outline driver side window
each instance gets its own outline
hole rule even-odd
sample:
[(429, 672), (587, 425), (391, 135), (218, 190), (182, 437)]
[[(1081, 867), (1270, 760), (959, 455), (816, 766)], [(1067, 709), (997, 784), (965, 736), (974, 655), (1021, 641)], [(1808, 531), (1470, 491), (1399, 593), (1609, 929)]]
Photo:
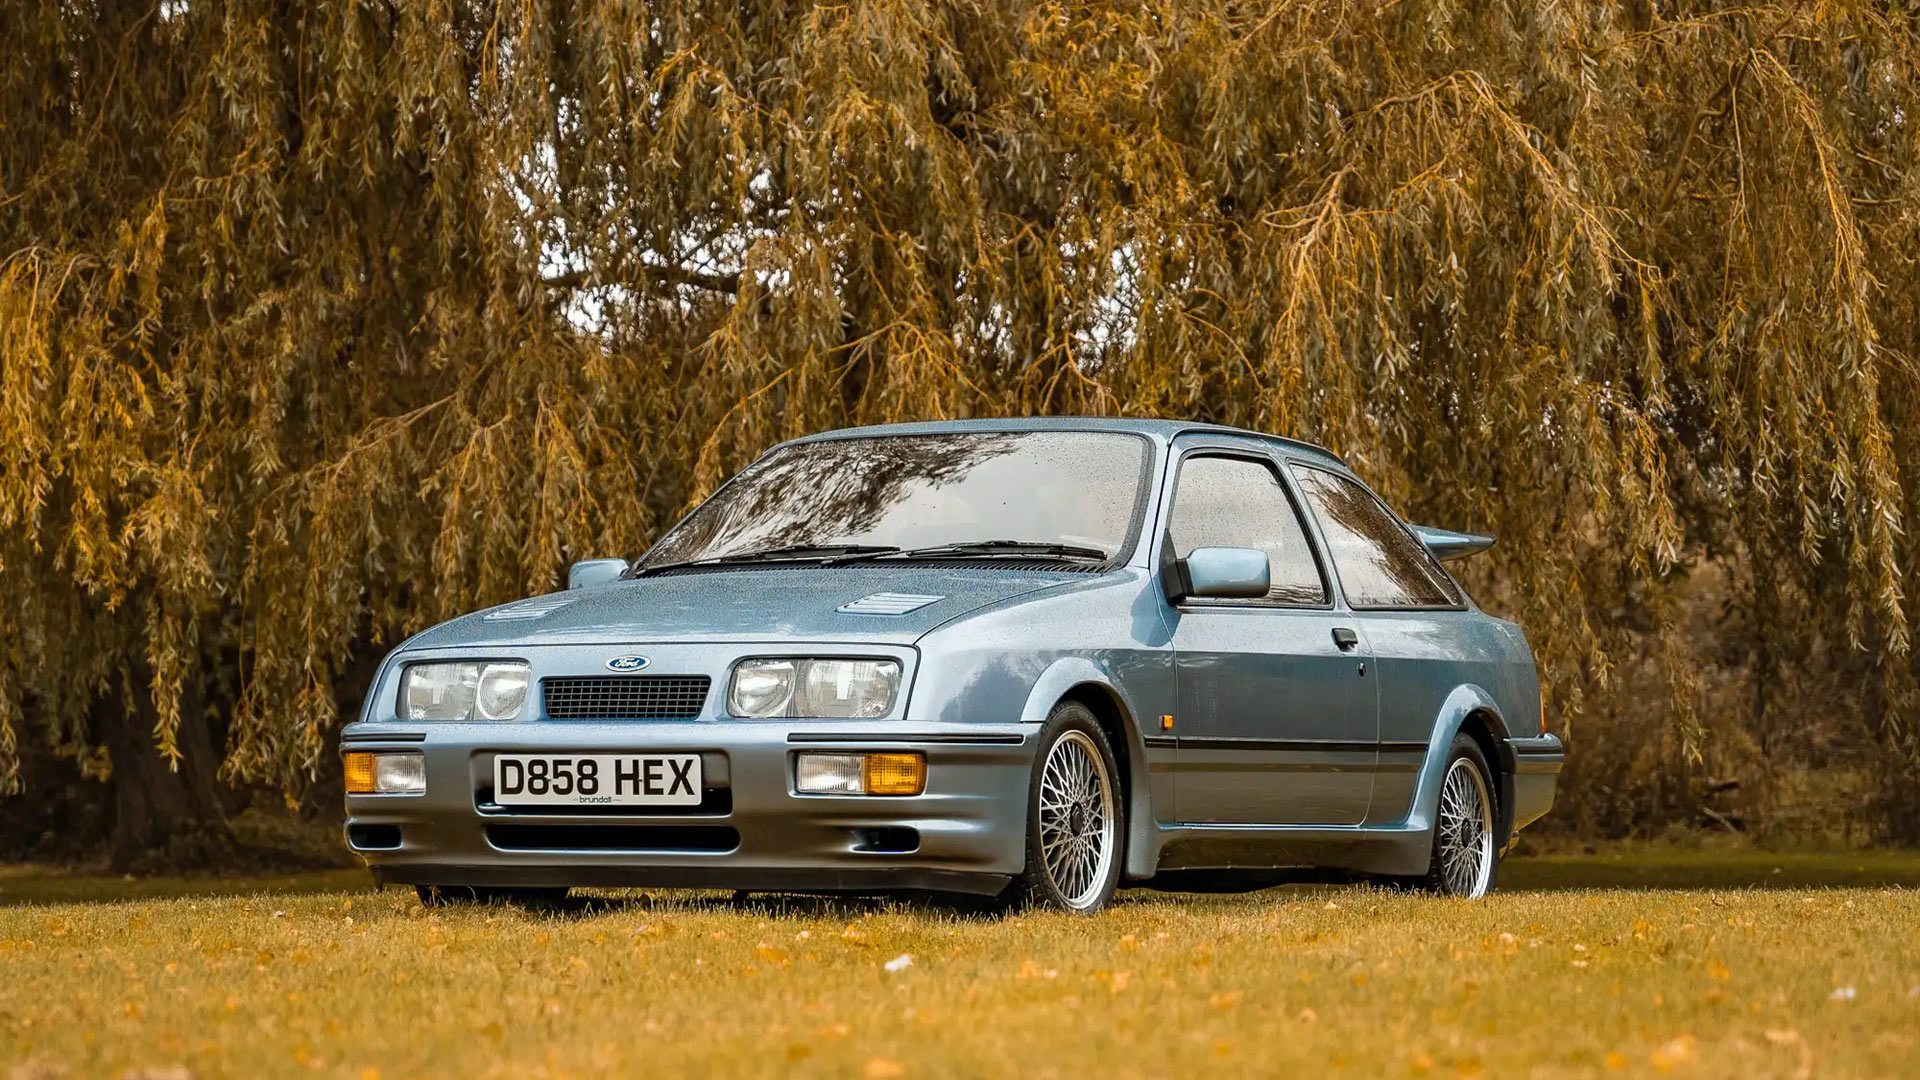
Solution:
[(1197, 547), (1241, 547), (1264, 551), (1269, 559), (1270, 589), (1264, 598), (1237, 600), (1208, 600), (1207, 604), (1317, 606), (1327, 603), (1328, 592), (1298, 513), (1272, 466), (1249, 458), (1222, 456), (1193, 456), (1181, 462), (1170, 520), (1168, 541), (1176, 558), (1184, 558)]

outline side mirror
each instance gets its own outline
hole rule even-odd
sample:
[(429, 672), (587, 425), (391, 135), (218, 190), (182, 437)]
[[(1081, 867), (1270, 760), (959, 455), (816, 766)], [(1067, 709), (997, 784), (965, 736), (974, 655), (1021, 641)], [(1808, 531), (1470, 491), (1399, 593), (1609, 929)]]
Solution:
[(568, 590), (580, 589), (608, 583), (619, 579), (630, 568), (627, 560), (616, 558), (604, 558), (575, 562), (570, 566), (568, 574)]
[(1226, 547), (1201, 547), (1194, 550), (1176, 565), (1183, 580), (1182, 598), (1258, 598), (1266, 595), (1270, 587), (1270, 570), (1267, 554), (1257, 549)]
[(1411, 527), (1414, 534), (1428, 551), (1437, 559), (1443, 561), (1463, 558), (1490, 548), (1496, 542), (1493, 536), (1465, 533), (1425, 526), (1416, 525)]

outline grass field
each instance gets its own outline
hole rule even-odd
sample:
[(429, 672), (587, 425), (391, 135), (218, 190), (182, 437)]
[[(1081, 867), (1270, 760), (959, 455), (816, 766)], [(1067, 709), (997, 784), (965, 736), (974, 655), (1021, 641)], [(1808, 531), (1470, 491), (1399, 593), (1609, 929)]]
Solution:
[(283, 880), (122, 882), (0, 871), (0, 1058), (16, 1077), (421, 1077), (771, 1075), (829, 1076), (1518, 1075), (1895, 1076), (1920, 1073), (1920, 855), (1779, 856), (1755, 853), (1648, 850), (1512, 861), (1502, 893), (1478, 904), (1319, 886), (1216, 898), (1134, 893), (1102, 916), (963, 920), (920, 909), (799, 898), (738, 903), (718, 894), (621, 895), (553, 914), (494, 909), (425, 912), (408, 892), (372, 892), (357, 872)]

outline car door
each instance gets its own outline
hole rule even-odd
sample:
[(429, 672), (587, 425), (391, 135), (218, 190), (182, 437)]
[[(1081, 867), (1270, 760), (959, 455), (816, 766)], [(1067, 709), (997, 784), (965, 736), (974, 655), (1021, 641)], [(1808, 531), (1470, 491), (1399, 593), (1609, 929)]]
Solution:
[(1388, 507), (1358, 480), (1324, 469), (1296, 463), (1293, 468), (1298, 487), (1312, 511), (1345, 597), (1374, 653), (1380, 717), (1379, 755), (1369, 823), (1400, 821), (1409, 812), (1420, 765), (1425, 759), (1437, 716), (1465, 670), (1485, 648), (1462, 624), (1473, 617), (1458, 586)]
[(1173, 605), (1170, 616), (1177, 677), (1175, 794), (1177, 814), (1186, 823), (1354, 824), (1363, 820), (1369, 804), (1376, 739), (1376, 701), (1366, 670), (1368, 647), (1349, 614), (1334, 608), (1329, 579), (1311, 542), (1292, 492), (1271, 456), (1259, 450), (1203, 445), (1186, 449), (1178, 462), (1161, 562), (1184, 557), (1198, 546), (1257, 548), (1268, 553), (1271, 587), (1266, 597), (1239, 600), (1189, 599)]

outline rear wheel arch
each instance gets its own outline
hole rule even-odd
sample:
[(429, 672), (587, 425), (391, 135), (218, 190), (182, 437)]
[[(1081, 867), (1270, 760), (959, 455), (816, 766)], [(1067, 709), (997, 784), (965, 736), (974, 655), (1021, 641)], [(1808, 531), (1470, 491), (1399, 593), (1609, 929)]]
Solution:
[(1485, 705), (1472, 709), (1462, 720), (1457, 731), (1473, 739), (1482, 752), (1493, 775), (1495, 814), (1496, 845), (1502, 848), (1511, 840), (1514, 797), (1514, 762), (1513, 753), (1507, 739), (1507, 729), (1499, 715)]

